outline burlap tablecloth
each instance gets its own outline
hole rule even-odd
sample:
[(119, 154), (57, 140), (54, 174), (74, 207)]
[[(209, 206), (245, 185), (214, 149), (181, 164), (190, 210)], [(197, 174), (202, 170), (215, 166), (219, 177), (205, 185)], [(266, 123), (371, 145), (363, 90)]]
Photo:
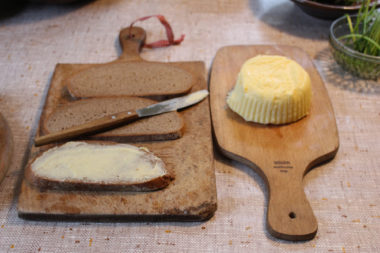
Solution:
[[(13, 131), (15, 146), (11, 167), (0, 187), (0, 252), (153, 252), (285, 252), (289, 251), (306, 252), (380, 252), (380, 246), (380, 86), (379, 82), (359, 80), (343, 72), (335, 63), (328, 49), (328, 29), (331, 22), (315, 19), (303, 13), (290, 1), (231, 1), (186, 1), (148, 1), (98, 0), (69, 5), (42, 5), (24, 4), (10, 10), (2, 6), (0, 24), (0, 110), (8, 121)], [(17, 214), (17, 198), (20, 181), (52, 74), (56, 63), (95, 63), (111, 61), (121, 52), (117, 38), (120, 29), (139, 17), (151, 14), (164, 14), (172, 25), (176, 35), (186, 34), (185, 41), (179, 46), (153, 50), (144, 50), (142, 55), (146, 60), (175, 61), (203, 60), (209, 69), (216, 52), (221, 46), (241, 44), (286, 44), (302, 47), (313, 59), (324, 80), (334, 107), (340, 138), (340, 148), (334, 160), (311, 171), (304, 179), (305, 191), (317, 218), (319, 227), (316, 238), (310, 241), (294, 243), (278, 240), (269, 235), (265, 228), (267, 191), (261, 178), (249, 168), (215, 154), (218, 198), (218, 209), (214, 217), (205, 222), (123, 223), (28, 221), (19, 218)], [(153, 41), (164, 36), (164, 31), (156, 21), (151, 20), (141, 24), (148, 31), (148, 40)], [(160, 34), (151, 32), (160, 28)]]

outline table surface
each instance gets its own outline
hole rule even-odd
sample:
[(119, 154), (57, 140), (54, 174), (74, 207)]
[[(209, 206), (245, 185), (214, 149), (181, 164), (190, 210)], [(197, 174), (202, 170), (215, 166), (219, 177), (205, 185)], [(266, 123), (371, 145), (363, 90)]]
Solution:
[[(95, 0), (68, 5), (25, 4), (9, 9), (2, 7), (0, 19), (0, 111), (8, 121), (13, 133), (15, 146), (11, 167), (0, 185), (0, 252), (7, 252), (87, 252), (153, 251), (166, 252), (242, 252), (255, 250), (259, 252), (380, 252), (380, 82), (360, 80), (344, 72), (333, 60), (328, 46), (328, 31), (331, 21), (318, 20), (305, 14), (290, 1), (241, 0), (207, 1), (200, 0), (152, 1)], [(169, 61), (204, 61), (209, 72), (217, 49), (228, 45), (281, 44), (298, 46), (307, 52), (313, 60), (325, 83), (334, 108), (340, 139), (340, 148), (334, 160), (312, 170), (304, 179), (305, 191), (318, 221), (319, 230), (316, 237), (311, 241), (293, 243), (276, 239), (269, 235), (265, 228), (267, 192), (262, 179), (248, 167), (222, 157), (217, 151), (215, 168), (218, 197), (218, 209), (214, 217), (204, 222), (168, 222), (148, 223), (27, 221), (19, 218), (17, 214), (17, 196), (23, 171), (54, 68), (56, 63), (98, 63), (112, 61), (122, 52), (118, 43), (118, 31), (137, 18), (152, 14), (163, 14), (170, 22), (177, 38), (183, 32), (186, 36), (184, 42), (179, 46), (157, 49), (143, 49), (142, 56), (145, 60)], [(156, 20), (149, 20), (139, 24), (147, 31), (148, 41), (153, 41), (164, 37), (165, 31)]]

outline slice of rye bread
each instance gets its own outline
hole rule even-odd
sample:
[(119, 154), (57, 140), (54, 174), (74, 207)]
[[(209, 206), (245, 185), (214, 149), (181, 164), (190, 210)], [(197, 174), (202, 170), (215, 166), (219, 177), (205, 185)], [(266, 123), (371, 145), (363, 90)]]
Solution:
[[(140, 108), (156, 103), (156, 101), (150, 99), (135, 97), (109, 97), (107, 98), (93, 98), (83, 99), (59, 105), (55, 110), (42, 121), (42, 134), (55, 133), (74, 126), (86, 123), (92, 120), (108, 115), (124, 111), (134, 110)], [(119, 127), (98, 134), (82, 137), (85, 139), (109, 140), (116, 141), (128, 141), (132, 142), (143, 141), (147, 141), (170, 140), (180, 138), (184, 127), (184, 122), (181, 116), (178, 112), (170, 112), (150, 117), (143, 118)]]
[(129, 96), (152, 97), (159, 95), (164, 96), (174, 96), (188, 93), (196, 81), (192, 74), (180, 68), (161, 63), (139, 62), (121, 62), (119, 63), (110, 63), (99, 66), (91, 67), (74, 74), (66, 79), (66, 83), (67, 89), (71, 96), (75, 98), (94, 97), (119, 96)]
[(25, 175), (28, 182), (42, 191), (49, 190), (102, 191), (152, 191), (164, 188), (174, 179), (173, 175), (166, 167), (162, 160), (144, 147), (138, 147), (128, 144), (122, 144), (105, 141), (80, 141), (76, 142), (68, 142), (62, 145), (52, 147), (40, 153), (27, 164)]

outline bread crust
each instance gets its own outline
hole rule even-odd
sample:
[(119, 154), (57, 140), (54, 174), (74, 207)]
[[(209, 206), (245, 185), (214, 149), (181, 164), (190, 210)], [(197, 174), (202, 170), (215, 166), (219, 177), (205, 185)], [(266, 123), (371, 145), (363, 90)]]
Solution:
[[(33, 162), (45, 153), (45, 152), (54, 147), (59, 147), (65, 144), (61, 144), (56, 146), (52, 146), (48, 149), (41, 152), (34, 158), (29, 162), (25, 170), (25, 177), (28, 183), (38, 188), (42, 191), (51, 190), (82, 191), (117, 191), (140, 192), (155, 191), (167, 187), (174, 179), (174, 175), (166, 168), (166, 174), (163, 175), (144, 182), (124, 183), (119, 182), (107, 183), (102, 181), (98, 182), (84, 182), (80, 180), (56, 180), (50, 179), (46, 177), (42, 177), (37, 175), (33, 172), (32, 167)], [(103, 145), (117, 145), (121, 143), (117, 143), (108, 141), (82, 141), (90, 144)], [(162, 161), (158, 161), (162, 163), (165, 168), (165, 166)]]

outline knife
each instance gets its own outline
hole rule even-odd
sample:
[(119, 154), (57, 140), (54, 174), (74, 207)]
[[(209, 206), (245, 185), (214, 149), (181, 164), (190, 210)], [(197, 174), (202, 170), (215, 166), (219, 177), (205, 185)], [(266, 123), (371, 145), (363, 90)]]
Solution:
[(77, 137), (84, 134), (98, 133), (113, 127), (119, 126), (138, 119), (181, 109), (198, 103), (208, 96), (209, 92), (206, 90), (199, 90), (201, 91), (194, 92), (188, 95), (171, 99), (142, 108), (135, 110), (123, 112), (105, 116), (101, 118), (76, 126), (64, 130), (59, 132), (49, 134), (35, 138), (35, 146), (40, 146), (54, 142)]

